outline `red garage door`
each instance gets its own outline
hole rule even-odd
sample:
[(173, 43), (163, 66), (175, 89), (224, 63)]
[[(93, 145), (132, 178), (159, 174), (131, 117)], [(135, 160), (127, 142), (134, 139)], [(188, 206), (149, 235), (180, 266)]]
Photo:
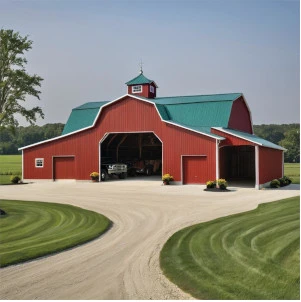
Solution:
[(74, 157), (54, 157), (53, 162), (54, 173), (53, 174), (54, 179), (75, 179), (75, 161)]
[(183, 184), (203, 184), (209, 179), (205, 179), (207, 178), (207, 157), (205, 156), (184, 156), (183, 159)]

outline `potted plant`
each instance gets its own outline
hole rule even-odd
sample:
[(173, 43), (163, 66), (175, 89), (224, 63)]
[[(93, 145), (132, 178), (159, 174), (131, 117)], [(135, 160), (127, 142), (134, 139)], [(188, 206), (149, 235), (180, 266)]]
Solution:
[(97, 182), (99, 179), (99, 173), (97, 172), (92, 172), (90, 175), (91, 178), (93, 182)]
[(171, 183), (169, 182), (175, 180), (172, 178), (174, 177), (169, 174), (165, 174), (162, 176), (163, 183), (164, 185), (168, 185)]
[(206, 182), (206, 185), (207, 189), (211, 189), (216, 188), (216, 181), (212, 181), (210, 180)]
[(218, 187), (222, 190), (226, 190), (226, 189), (228, 185), (227, 181), (224, 179), (218, 179), (217, 182)]

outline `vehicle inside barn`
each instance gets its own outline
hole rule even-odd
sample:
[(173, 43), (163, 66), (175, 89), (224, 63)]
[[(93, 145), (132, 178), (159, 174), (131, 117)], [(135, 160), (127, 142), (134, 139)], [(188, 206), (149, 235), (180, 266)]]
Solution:
[[(109, 133), (101, 143), (101, 155), (100, 153), (102, 169), (106, 169), (105, 165), (114, 165), (122, 163), (127, 165), (127, 176), (132, 177), (147, 176), (156, 175), (161, 176), (162, 172), (162, 143), (154, 133), (150, 132), (144, 133)], [(108, 175), (104, 175), (101, 180), (106, 180)]]

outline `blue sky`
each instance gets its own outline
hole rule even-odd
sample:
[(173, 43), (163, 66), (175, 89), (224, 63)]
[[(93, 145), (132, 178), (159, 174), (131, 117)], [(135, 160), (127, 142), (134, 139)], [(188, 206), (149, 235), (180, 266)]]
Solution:
[(0, 0), (0, 28), (13, 29), (23, 35), (28, 35), (33, 42), (33, 49), (27, 54), (28, 62), (27, 70), (44, 78), (42, 87), (41, 101), (29, 99), (28, 106), (40, 105), (45, 113), (45, 119), (38, 122), (40, 124), (59, 122), (66, 122), (72, 108), (89, 101), (105, 101), (112, 100), (127, 93), (125, 83), (139, 74), (139, 63), (142, 58), (144, 75), (158, 83), (158, 96), (167, 96), (242, 92), (250, 107), (254, 124), (285, 123), (300, 122), (300, 12), (299, 1), (291, 0), (240, 0), (132, 1), (70, 1), (14, 1)]

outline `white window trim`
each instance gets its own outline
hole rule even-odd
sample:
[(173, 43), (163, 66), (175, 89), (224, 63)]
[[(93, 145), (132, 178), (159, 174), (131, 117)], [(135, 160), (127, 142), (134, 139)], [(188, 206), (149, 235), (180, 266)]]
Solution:
[[(137, 93), (141, 93), (143, 89), (142, 86), (143, 85), (134, 85), (136, 86), (132, 86), (132, 92), (133, 94)], [(139, 86), (140, 89), (136, 91), (134, 91), (134, 88), (138, 89)]]
[(148, 86), (150, 87), (150, 91), (151, 93), (155, 93), (155, 89), (152, 85)]
[[(35, 167), (38, 168), (43, 168), (44, 166), (44, 158), (35, 158)], [(37, 165), (38, 160), (39, 162), (40, 160), (42, 165)]]

